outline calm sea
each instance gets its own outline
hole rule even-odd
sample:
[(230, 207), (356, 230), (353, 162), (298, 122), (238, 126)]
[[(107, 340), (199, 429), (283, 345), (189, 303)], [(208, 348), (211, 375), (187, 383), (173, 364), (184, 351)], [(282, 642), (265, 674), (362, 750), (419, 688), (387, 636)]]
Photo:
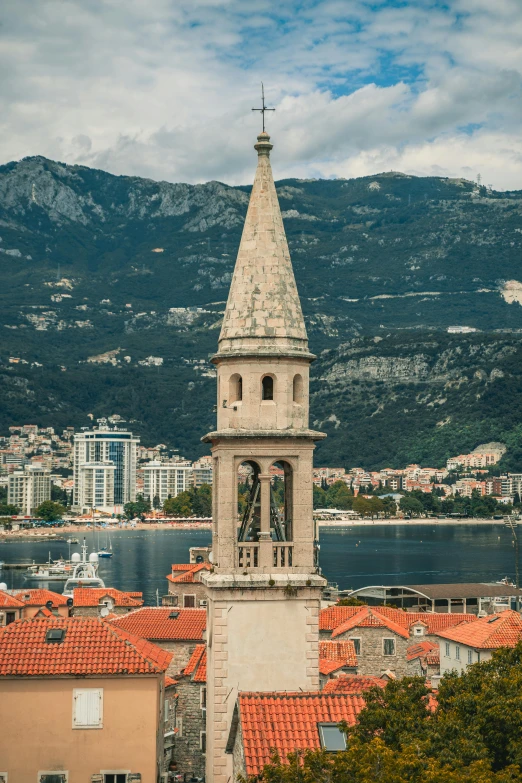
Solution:
[[(320, 538), (320, 562), (325, 576), (343, 589), (375, 584), (410, 584), (495, 581), (506, 575), (514, 577), (514, 553), (510, 532), (501, 525), (462, 525), (433, 527), (413, 525), (321, 529)], [(167, 592), (166, 576), (173, 562), (188, 562), (188, 547), (209, 544), (210, 530), (160, 530), (134, 531), (117, 531), (112, 536), (114, 558), (100, 561), (99, 573), (107, 585), (126, 590), (143, 591), (146, 604), (155, 604), (157, 589), (160, 597)], [(22, 542), (0, 545), (0, 560), (10, 562), (47, 561), (49, 551), (52, 558), (69, 555), (69, 547), (66, 543)], [(44, 586), (25, 582), (22, 571), (4, 570), (0, 577), (10, 588)], [(62, 583), (51, 583), (49, 588), (61, 592)], [(93, 534), (87, 534), (88, 548), (94, 547)], [(73, 546), (70, 551), (78, 551), (78, 546)]]

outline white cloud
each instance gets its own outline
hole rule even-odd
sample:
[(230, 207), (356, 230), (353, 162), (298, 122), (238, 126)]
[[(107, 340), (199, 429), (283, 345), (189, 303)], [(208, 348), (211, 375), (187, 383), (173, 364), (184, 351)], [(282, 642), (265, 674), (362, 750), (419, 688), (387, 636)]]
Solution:
[(94, 0), (88, 4), (78, 0), (3, 0), (0, 70), (8, 75), (0, 84), (0, 130), (3, 139), (1, 161), (37, 154), (123, 173), (173, 180), (202, 181), (213, 178), (235, 183), (251, 181), (253, 162), (252, 144), (260, 123), (250, 110), (258, 101), (259, 81), (265, 80), (268, 100), (278, 109), (268, 122), (275, 140), (274, 165), (276, 176), (358, 176), (392, 168), (420, 174), (441, 173), (450, 176), (472, 176), (478, 171), (497, 187), (522, 188), (521, 148), (517, 133), (522, 119), (522, 17), (518, 0), (451, 0), (443, 7), (433, 0), (413, 0), (402, 6), (356, 0), (294, 3), (290, 0), (156, 0)]

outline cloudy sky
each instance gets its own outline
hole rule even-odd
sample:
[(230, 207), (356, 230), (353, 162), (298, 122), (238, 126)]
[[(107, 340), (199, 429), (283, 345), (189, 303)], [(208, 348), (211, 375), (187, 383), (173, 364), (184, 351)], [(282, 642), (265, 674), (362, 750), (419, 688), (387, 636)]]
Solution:
[(172, 181), (198, 182), (215, 179), (234, 184), (251, 182), (254, 160), (252, 146), (261, 121), (250, 109), (259, 105), (261, 79), (265, 84), (268, 103), (277, 109), (267, 120), (275, 147), (272, 157), (276, 177), (351, 177), (392, 170), (424, 175), (477, 177), (497, 188), (522, 189), (522, 0), (2, 0), (0, 11), (0, 163), (36, 154), (71, 163), (81, 163), (119, 174), (131, 174)]

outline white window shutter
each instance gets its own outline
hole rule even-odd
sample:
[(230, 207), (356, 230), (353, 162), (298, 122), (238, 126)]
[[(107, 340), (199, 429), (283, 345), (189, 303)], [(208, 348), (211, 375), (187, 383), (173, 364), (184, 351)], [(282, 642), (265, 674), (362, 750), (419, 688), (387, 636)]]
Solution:
[(102, 726), (102, 711), (103, 689), (75, 689), (73, 693), (73, 727), (78, 728), (98, 728)]

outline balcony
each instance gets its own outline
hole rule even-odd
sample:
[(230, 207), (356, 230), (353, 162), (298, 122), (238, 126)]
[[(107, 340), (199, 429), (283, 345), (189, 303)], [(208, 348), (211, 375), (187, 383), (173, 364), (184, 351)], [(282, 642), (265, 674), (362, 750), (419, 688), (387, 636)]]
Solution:
[(245, 543), (239, 545), (237, 551), (237, 564), (239, 568), (257, 568), (259, 564), (259, 543)]

